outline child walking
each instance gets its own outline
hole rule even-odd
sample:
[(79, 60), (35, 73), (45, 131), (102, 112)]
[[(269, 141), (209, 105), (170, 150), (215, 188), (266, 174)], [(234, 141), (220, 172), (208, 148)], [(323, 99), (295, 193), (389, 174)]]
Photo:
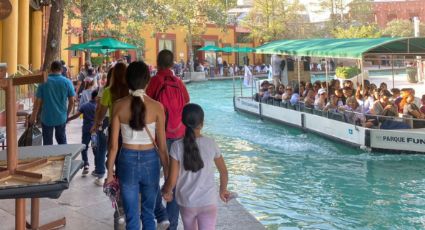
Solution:
[[(84, 144), (85, 148), (82, 152), (82, 158), (84, 162), (84, 166), (83, 170), (82, 175), (85, 176), (89, 173), (89, 164), (87, 154), (88, 146), (91, 140), (91, 134), (90, 130), (93, 125), (95, 116), (96, 104), (96, 99), (98, 92), (97, 90), (93, 90), (91, 94), (91, 100), (81, 105), (77, 113), (72, 116), (68, 118), (68, 122), (79, 117), (82, 113), (83, 115), (82, 140), (82, 144)], [(94, 156), (96, 157), (97, 155), (97, 148), (92, 148)]]
[(173, 198), (172, 190), (176, 185), (176, 190), (175, 198), (180, 207), (184, 228), (186, 230), (193, 230), (200, 229), (204, 230), (215, 229), (217, 212), (217, 191), (214, 176), (214, 163), (220, 174), (220, 184), (219, 195), (222, 201), (227, 202), (229, 199), (229, 192), (227, 191), (228, 175), (227, 169), (219, 148), (213, 139), (202, 135), (201, 130), (203, 126), (204, 117), (204, 113), (201, 107), (196, 104), (188, 104), (183, 108), (182, 121), (186, 127), (185, 136), (181, 139), (177, 141), (171, 146), (170, 155), (171, 162), (170, 167), (170, 174), (166, 181), (162, 191), (163, 196), (166, 201), (171, 201)]

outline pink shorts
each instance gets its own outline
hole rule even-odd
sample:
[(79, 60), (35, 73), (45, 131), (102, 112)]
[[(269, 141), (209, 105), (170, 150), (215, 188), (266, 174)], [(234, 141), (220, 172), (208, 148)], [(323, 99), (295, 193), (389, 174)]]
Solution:
[(180, 206), (180, 210), (184, 227), (185, 230), (215, 230), (217, 213), (217, 205), (208, 205), (210, 206), (198, 207), (184, 207)]

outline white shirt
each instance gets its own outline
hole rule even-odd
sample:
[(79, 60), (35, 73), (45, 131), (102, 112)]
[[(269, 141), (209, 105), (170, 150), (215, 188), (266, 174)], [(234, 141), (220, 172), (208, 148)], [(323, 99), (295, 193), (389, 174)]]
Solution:
[(217, 60), (217, 64), (223, 64), (223, 59), (220, 57), (218, 57)]
[(173, 143), (170, 150), (170, 156), (175, 160), (179, 161), (180, 165), (179, 174), (176, 185), (176, 200), (179, 205), (185, 207), (202, 207), (216, 204), (218, 199), (217, 187), (215, 181), (215, 164), (214, 160), (221, 157), (221, 152), (214, 139), (203, 136), (196, 138), (196, 140), (204, 166), (203, 168), (196, 172), (188, 171), (184, 169), (183, 159), (184, 153), (183, 140), (181, 139)]

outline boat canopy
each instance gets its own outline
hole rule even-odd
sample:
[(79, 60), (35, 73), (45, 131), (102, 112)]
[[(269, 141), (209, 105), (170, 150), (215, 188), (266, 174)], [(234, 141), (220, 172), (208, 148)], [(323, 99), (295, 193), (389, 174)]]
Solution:
[(334, 58), (362, 59), (363, 56), (370, 54), (403, 55), (425, 56), (425, 37), (399, 38), (394, 38), (384, 37), (382, 38), (368, 38), (346, 39), (314, 39), (292, 40), (279, 40), (267, 43), (261, 46), (255, 48), (256, 53), (269, 54), (277, 54), (297, 56), (325, 57)]

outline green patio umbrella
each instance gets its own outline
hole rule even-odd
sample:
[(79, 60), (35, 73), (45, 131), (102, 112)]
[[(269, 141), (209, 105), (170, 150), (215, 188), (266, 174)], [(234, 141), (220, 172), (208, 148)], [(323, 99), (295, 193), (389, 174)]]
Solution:
[[(93, 41), (89, 41), (89, 42), (78, 44), (71, 45), (70, 47), (64, 49), (66, 50), (81, 51), (85, 51), (83, 50), (89, 49), (87, 46), (93, 43)], [(118, 49), (103, 49), (95, 48), (91, 48), (90, 49), (92, 53), (107, 54), (107, 53), (116, 51)]]
[(230, 53), (235, 52), (237, 52), (237, 48), (235, 47), (228, 47), (230, 46), (221, 48), (222, 52)]
[(203, 47), (197, 50), (200, 51), (209, 51), (216, 52), (220, 52), (223, 50), (220, 48), (212, 45), (208, 45), (208, 46)]
[(137, 47), (133, 45), (129, 44), (116, 40), (112, 38), (104, 38), (100, 39), (91, 41), (88, 43), (86, 43), (85, 47), (88, 49), (96, 49), (113, 50), (122, 50), (133, 49), (137, 49)]
[(255, 52), (255, 48), (249, 47), (237, 47), (234, 52), (245, 53)]

